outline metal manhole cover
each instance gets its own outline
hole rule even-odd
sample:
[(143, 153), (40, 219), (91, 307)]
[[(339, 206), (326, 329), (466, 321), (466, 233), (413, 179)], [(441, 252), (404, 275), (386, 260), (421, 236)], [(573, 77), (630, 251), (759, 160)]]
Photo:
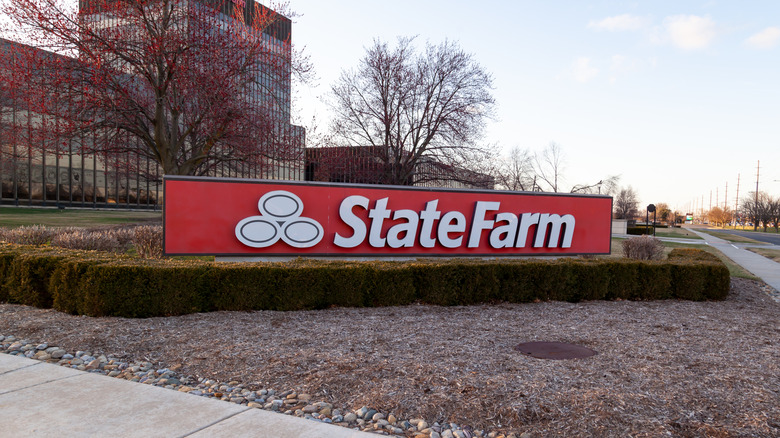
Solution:
[(517, 345), (515, 349), (526, 355), (536, 358), (543, 359), (561, 360), (566, 359), (584, 358), (592, 356), (598, 353), (591, 349), (577, 345), (558, 342), (529, 342)]

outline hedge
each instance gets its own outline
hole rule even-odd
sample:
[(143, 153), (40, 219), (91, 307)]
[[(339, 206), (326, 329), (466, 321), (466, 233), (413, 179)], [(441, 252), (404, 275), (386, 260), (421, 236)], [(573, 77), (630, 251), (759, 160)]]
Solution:
[(642, 226), (628, 227), (627, 230), (627, 234), (630, 235), (652, 235), (653, 233), (653, 227), (651, 226), (647, 227), (643, 225)]
[(449, 260), (420, 260), (412, 262), (337, 262), (300, 259), (284, 263), (222, 263), (201, 261), (143, 260), (94, 252), (0, 244), (0, 301), (56, 309), (67, 313), (97, 316), (150, 317), (224, 310), (288, 310), (319, 309), (333, 306), (354, 307), (404, 305), (414, 303), (457, 305), (497, 302), (567, 301), (628, 299), (635, 300), (676, 299), (705, 300), (726, 298), (730, 285), (728, 268), (716, 257), (699, 249), (674, 249), (666, 261), (640, 261), (604, 258), (579, 258), (504, 260), (455, 259)]

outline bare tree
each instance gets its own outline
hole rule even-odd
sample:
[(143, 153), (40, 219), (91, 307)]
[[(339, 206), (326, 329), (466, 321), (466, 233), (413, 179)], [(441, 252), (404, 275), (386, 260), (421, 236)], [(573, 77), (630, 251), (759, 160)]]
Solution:
[(536, 174), (539, 180), (547, 184), (551, 192), (559, 192), (559, 185), (562, 179), (565, 163), (562, 147), (558, 143), (552, 142), (539, 154), (536, 154), (534, 158)]
[(592, 184), (577, 184), (573, 186), (570, 192), (573, 193), (579, 193), (590, 194), (595, 193), (609, 195), (615, 194), (619, 188), (618, 186), (620, 179), (620, 175), (613, 175)]
[(516, 146), (511, 149), (507, 158), (499, 162), (496, 167), (496, 182), (499, 187), (506, 190), (521, 191), (532, 191), (535, 178), (533, 156), (529, 150)]
[(638, 213), (638, 196), (632, 187), (628, 186), (627, 188), (621, 188), (614, 200), (613, 208), (614, 210), (614, 217), (617, 219), (633, 219)]
[(770, 198), (768, 205), (768, 215), (769, 219), (772, 223), (776, 233), (779, 232), (780, 224), (780, 197), (775, 198)]
[(779, 201), (773, 199), (770, 195), (764, 192), (750, 192), (744, 200), (741, 206), (744, 216), (753, 222), (755, 231), (762, 223), (765, 233), (774, 215), (775, 204)]
[(396, 47), (390, 47), (387, 43), (375, 40), (355, 69), (343, 71), (341, 76), (331, 88), (329, 104), (334, 112), (331, 127), (331, 143), (336, 146), (362, 147), (374, 154), (374, 159), (382, 164), (382, 182), (389, 184), (409, 185), (423, 183), (430, 179), (438, 179), (440, 175), (428, 175), (421, 163), (426, 162), (453, 168), (471, 168), (470, 163), (484, 158), (489, 151), (476, 144), (482, 134), (486, 120), (491, 117), (495, 103), (492, 93), (492, 78), (475, 60), (472, 55), (465, 52), (455, 43), (447, 41), (437, 45), (427, 44), (422, 54), (416, 51), (413, 38), (399, 38)]
[[(565, 192), (562, 185), (565, 162), (562, 146), (552, 141), (541, 153), (532, 153), (517, 146), (511, 149), (509, 155), (496, 164), (494, 172), (496, 183), (500, 188), (511, 190)], [(571, 193), (615, 195), (619, 189), (620, 175), (611, 175), (593, 182), (575, 184), (569, 189)]]

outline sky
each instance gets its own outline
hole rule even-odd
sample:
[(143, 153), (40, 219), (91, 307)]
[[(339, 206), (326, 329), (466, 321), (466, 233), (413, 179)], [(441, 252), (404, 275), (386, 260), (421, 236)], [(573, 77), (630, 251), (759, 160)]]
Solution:
[(400, 36), (417, 36), (418, 44), (455, 41), (493, 75), (497, 117), (489, 122), (483, 141), (507, 153), (513, 146), (539, 152), (555, 141), (564, 151), (564, 187), (595, 182), (612, 175), (621, 175), (621, 186), (631, 186), (638, 193), (641, 207), (664, 202), (682, 213), (717, 205), (735, 206), (738, 177), (740, 199), (755, 188), (759, 160), (759, 189), (780, 197), (780, 1), (590, 1), (584, 0), (550, 1), (366, 0), (290, 0), (290, 8), (298, 14), (293, 23), (293, 44), (310, 56), (318, 78), (315, 84), (297, 86), (294, 110), (304, 127), (316, 116), (319, 131), (328, 126), (329, 108), (321, 101), (343, 70), (355, 68), (374, 38), (393, 43)]

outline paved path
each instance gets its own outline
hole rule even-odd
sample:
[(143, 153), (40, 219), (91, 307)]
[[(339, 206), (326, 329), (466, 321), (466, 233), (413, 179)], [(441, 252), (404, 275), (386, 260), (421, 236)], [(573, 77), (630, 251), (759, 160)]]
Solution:
[[(702, 239), (690, 238), (684, 238), (662, 237), (656, 237), (657, 239), (662, 241), (679, 243), (695, 245), (702, 245), (706, 243)], [(636, 235), (622, 234), (612, 234), (612, 237), (618, 238), (631, 239), (629, 238), (640, 237)]]
[(0, 436), (17, 437), (46, 437), (57, 436), (80, 437), (101, 437), (105, 436), (149, 438), (154, 437), (231, 437), (235, 436), (289, 438), (305, 437), (324, 438), (356, 438), (377, 436), (351, 429), (212, 399), (208, 399), (171, 390), (132, 382), (11, 355), (0, 354)]
[(761, 232), (747, 231), (730, 229), (726, 229), (716, 228), (717, 229), (710, 229), (719, 233), (730, 234), (739, 236), (747, 238), (764, 243), (780, 246), (780, 234), (776, 234), (767, 232)]
[[(688, 228), (688, 229), (703, 238), (707, 244), (714, 247), (722, 252), (733, 261), (761, 279), (776, 290), (780, 291), (780, 264), (744, 248), (751, 246), (760, 246), (756, 245), (735, 244), (694, 229)], [(774, 245), (759, 245), (764, 248), (780, 249), (780, 246)]]

